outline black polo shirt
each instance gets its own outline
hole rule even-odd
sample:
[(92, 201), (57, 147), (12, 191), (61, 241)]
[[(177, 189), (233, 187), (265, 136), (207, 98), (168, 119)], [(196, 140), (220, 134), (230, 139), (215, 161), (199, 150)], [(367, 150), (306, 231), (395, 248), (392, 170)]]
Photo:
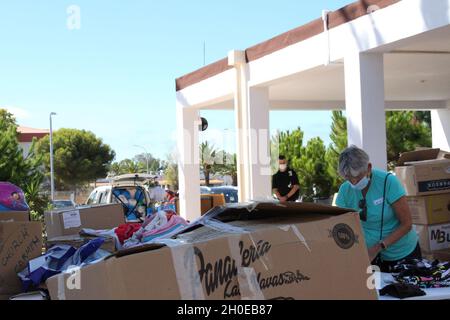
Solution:
[[(272, 189), (277, 189), (280, 194), (284, 197), (287, 196), (295, 185), (299, 185), (299, 181), (298, 176), (294, 170), (289, 168), (284, 172), (278, 171), (272, 178)], [(300, 195), (300, 190), (298, 190), (292, 197), (287, 200), (291, 202), (294, 202), (298, 200)]]

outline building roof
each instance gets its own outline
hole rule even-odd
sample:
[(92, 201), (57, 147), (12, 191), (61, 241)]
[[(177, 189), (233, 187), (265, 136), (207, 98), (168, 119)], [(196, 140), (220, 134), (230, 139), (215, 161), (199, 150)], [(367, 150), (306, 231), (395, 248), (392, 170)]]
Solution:
[[(287, 47), (318, 35), (324, 31), (322, 17), (311, 22), (277, 36), (271, 39), (251, 47), (245, 50), (247, 63), (256, 60)], [(371, 5), (381, 9), (402, 1), (400, 0), (360, 0), (330, 13), (328, 20), (328, 28), (332, 29), (366, 15), (369, 14)], [(199, 82), (219, 74), (232, 68), (230, 65), (229, 67), (227, 57), (181, 77), (176, 80), (176, 92)]]
[(39, 129), (20, 126), (16, 129), (19, 134), (19, 142), (32, 142), (33, 138), (41, 139), (49, 134), (49, 130), (45, 129)]

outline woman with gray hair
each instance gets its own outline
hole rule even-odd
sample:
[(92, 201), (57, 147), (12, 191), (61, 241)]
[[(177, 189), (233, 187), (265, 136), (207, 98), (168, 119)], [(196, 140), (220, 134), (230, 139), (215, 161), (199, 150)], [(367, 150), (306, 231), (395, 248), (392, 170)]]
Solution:
[(352, 209), (360, 213), (363, 228), (370, 258), (374, 265), (378, 265), (383, 272), (389, 272), (390, 268), (403, 259), (412, 258), (421, 259), (422, 255), (418, 240), (418, 236), (413, 229), (411, 213), (406, 198), (406, 193), (398, 178), (387, 172), (372, 167), (368, 154), (355, 146), (351, 146), (340, 155), (339, 164), (339, 173), (346, 181), (340, 188), (336, 204), (340, 207)]

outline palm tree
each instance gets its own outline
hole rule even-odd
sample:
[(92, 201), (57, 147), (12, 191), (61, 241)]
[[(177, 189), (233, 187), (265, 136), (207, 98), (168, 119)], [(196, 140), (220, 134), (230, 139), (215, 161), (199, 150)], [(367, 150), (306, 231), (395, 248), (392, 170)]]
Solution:
[(120, 163), (120, 174), (142, 173), (144, 172), (146, 172), (146, 169), (144, 168), (142, 163), (138, 162), (128, 159), (124, 160)]
[(209, 144), (209, 142), (203, 142), (200, 146), (200, 166), (202, 171), (203, 171), (205, 178), (205, 182), (206, 186), (210, 186), (210, 174), (214, 172), (215, 156), (216, 158), (217, 151), (215, 150), (213, 145)]
[(237, 175), (237, 155), (235, 154), (229, 154), (224, 151), (218, 152), (221, 156), (221, 158), (223, 154), (224, 161), (223, 165), (220, 165), (218, 171), (222, 174), (231, 176), (233, 181), (232, 184), (234, 186), (238, 186)]
[(121, 174), (121, 164), (117, 162), (114, 162), (114, 163), (110, 165), (109, 172), (109, 176), (116, 176)]

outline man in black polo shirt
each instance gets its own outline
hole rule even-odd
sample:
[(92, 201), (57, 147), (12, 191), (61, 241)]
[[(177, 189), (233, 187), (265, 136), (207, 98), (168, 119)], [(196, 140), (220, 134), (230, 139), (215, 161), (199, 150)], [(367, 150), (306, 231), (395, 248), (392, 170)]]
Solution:
[(281, 202), (294, 202), (298, 200), (300, 195), (300, 189), (298, 177), (295, 171), (289, 168), (287, 162), (286, 157), (280, 155), (279, 160), (279, 171), (273, 176), (272, 181), (272, 185), (273, 191), (277, 198)]

